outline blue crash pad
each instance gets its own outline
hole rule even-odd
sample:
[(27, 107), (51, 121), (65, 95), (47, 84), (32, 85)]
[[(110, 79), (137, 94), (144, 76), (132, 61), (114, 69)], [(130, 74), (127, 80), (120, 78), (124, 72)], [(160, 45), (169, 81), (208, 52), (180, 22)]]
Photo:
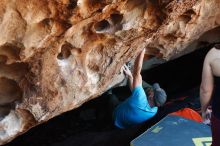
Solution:
[(133, 146), (210, 146), (212, 141), (211, 136), (211, 131), (210, 127), (202, 123), (200, 123), (190, 120), (177, 116), (172, 115), (168, 115), (163, 119), (155, 125), (139, 136), (132, 141), (131, 141), (130, 145)]

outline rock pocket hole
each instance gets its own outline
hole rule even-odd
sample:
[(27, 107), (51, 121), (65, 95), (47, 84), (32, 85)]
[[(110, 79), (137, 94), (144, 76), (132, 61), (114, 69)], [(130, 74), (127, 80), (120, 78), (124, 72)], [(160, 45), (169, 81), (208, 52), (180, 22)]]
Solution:
[(172, 34), (168, 34), (168, 35), (162, 37), (166, 42), (167, 40), (171, 42), (173, 42), (177, 40), (177, 37), (176, 36)]
[(123, 19), (123, 15), (119, 14), (111, 14), (110, 19), (111, 20), (113, 24), (117, 24), (121, 23), (122, 19)]
[(8, 77), (6, 78), (16, 80), (18, 81), (24, 77), (24, 76), (28, 71), (28, 65), (25, 63), (14, 63), (9, 65), (1, 63), (0, 64), (0, 77)]
[(191, 9), (187, 11), (183, 14), (183, 15), (187, 16), (192, 17), (192, 15), (196, 15), (195, 11)]
[(70, 1), (67, 7), (68, 9), (72, 9), (76, 8), (77, 4), (77, 0), (70, 0)]
[(22, 50), (18, 47), (12, 44), (4, 44), (4, 45), (0, 47), (0, 55), (3, 56), (7, 57), (7, 59), (8, 63), (12, 63), (13, 62), (18, 61), (20, 60), (20, 56), (19, 56), (20, 54), (20, 50)]
[(0, 106), (0, 121), (4, 119), (5, 117), (6, 116), (10, 113), (11, 107), (10, 105), (5, 105), (7, 106)]
[(146, 53), (144, 54), (147, 54), (149, 56), (158, 56), (156, 55), (160, 54), (160, 50), (158, 48), (154, 47), (149, 47), (146, 49)]
[(191, 9), (187, 11), (180, 16), (181, 19), (186, 23), (187, 23), (191, 20), (194, 15), (196, 15), (196, 13)]
[(0, 105), (3, 106), (11, 103), (15, 101), (16, 100), (20, 100), (22, 97), (22, 91), (20, 87), (18, 85), (16, 81), (6, 78), (2, 77), (0, 79)]
[(107, 20), (103, 20), (99, 22), (94, 25), (94, 30), (95, 28), (96, 32), (101, 32), (107, 30), (110, 26), (109, 22)]
[(45, 25), (46, 26), (51, 26), (51, 24), (52, 20), (49, 18), (45, 18), (47, 19), (43, 19), (41, 22), (41, 24)]
[(99, 9), (95, 12), (102, 13), (102, 9)]
[(61, 52), (58, 54), (57, 58), (60, 60), (67, 59), (69, 58), (71, 54), (71, 49), (74, 47), (69, 43), (64, 44), (61, 48)]

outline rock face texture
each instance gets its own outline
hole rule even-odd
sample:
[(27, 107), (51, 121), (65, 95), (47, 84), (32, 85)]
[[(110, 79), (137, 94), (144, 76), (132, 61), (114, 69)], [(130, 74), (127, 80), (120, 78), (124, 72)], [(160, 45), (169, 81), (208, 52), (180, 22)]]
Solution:
[(109, 88), (116, 85), (122, 81), (124, 77), (120, 70), (121, 66), (126, 62), (134, 57), (142, 48), (147, 48), (146, 55), (146, 59), (154, 56), (169, 60), (191, 51), (201, 45), (211, 42), (220, 40), (220, 4), (220, 0), (0, 0), (0, 112), (0, 144), (7, 143), (17, 136), (23, 133), (32, 127), (48, 120), (64, 112), (78, 107), (85, 102), (94, 98), (105, 91)]

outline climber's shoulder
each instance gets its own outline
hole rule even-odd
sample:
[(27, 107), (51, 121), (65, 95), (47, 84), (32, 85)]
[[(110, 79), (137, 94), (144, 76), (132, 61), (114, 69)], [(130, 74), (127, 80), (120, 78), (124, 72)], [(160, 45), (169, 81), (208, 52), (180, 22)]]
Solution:
[(220, 50), (215, 48), (214, 46), (207, 54), (206, 57), (207, 62), (208, 61), (212, 61), (213, 59), (220, 58)]

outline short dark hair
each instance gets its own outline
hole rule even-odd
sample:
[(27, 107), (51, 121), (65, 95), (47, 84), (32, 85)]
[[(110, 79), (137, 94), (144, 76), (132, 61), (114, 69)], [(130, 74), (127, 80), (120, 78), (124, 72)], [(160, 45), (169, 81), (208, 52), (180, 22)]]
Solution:
[(220, 43), (216, 43), (214, 46), (215, 48), (220, 50)]

